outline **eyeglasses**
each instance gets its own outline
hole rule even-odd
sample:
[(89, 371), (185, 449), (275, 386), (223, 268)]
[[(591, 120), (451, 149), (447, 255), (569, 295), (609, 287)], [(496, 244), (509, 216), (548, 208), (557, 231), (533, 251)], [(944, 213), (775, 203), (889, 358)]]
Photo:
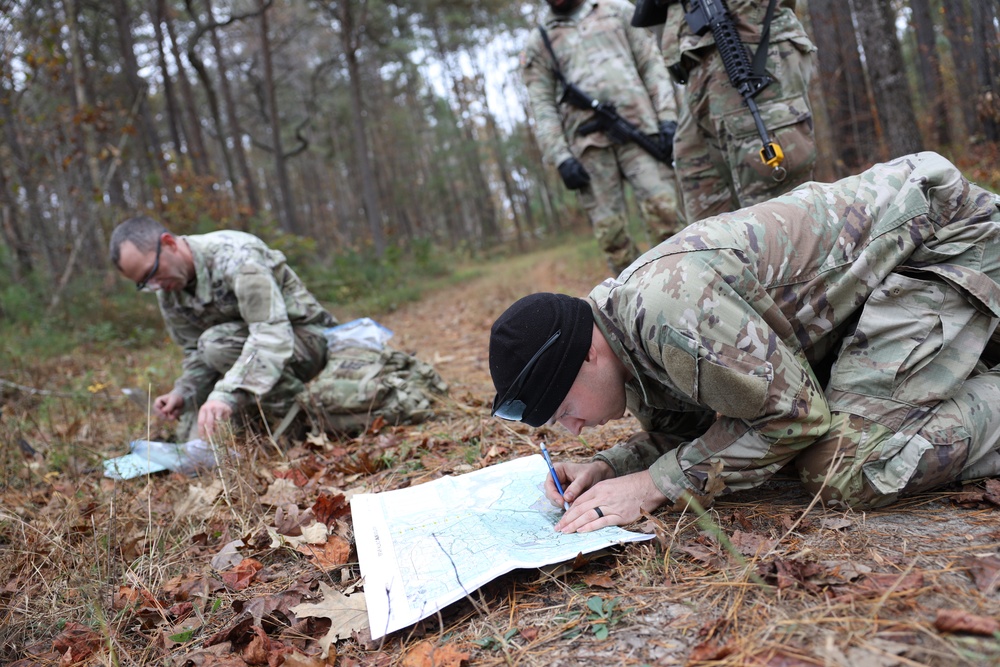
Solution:
[(155, 260), (150, 271), (145, 275), (143, 279), (136, 284), (137, 291), (142, 291), (147, 289), (149, 281), (151, 281), (157, 272), (159, 265), (162, 239), (158, 239)]
[(561, 334), (561, 330), (557, 330), (539, 349), (530, 359), (516, 378), (502, 399), (499, 395), (495, 398), (491, 414), (510, 421), (520, 421), (527, 407), (526, 403), (519, 398), (523, 386), (528, 376), (542, 354), (555, 343)]

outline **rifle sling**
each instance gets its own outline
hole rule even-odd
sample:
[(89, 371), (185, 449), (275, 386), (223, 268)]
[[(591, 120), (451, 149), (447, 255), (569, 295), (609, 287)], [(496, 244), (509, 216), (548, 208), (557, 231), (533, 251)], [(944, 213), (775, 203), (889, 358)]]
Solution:
[(565, 86), (566, 84), (566, 79), (562, 72), (557, 58), (546, 30), (541, 26), (538, 27), (544, 44), (549, 52), (552, 60), (552, 71), (560, 82)]
[(769, 40), (770, 26), (773, 18), (776, 2), (776, 0), (770, 0), (762, 24), (761, 38), (754, 56), (752, 63), (752, 70), (754, 75), (758, 77), (764, 76), (766, 68), (766, 63), (769, 44)]

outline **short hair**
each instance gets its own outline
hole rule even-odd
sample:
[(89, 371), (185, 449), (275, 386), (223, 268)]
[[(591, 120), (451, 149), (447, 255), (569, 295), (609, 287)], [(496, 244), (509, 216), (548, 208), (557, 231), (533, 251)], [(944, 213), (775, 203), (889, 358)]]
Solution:
[(146, 215), (139, 215), (127, 219), (120, 223), (112, 232), (109, 247), (109, 252), (111, 260), (116, 267), (120, 269), (120, 257), (121, 245), (126, 241), (131, 242), (139, 252), (146, 253), (154, 251), (159, 238), (164, 233), (169, 233), (162, 223)]

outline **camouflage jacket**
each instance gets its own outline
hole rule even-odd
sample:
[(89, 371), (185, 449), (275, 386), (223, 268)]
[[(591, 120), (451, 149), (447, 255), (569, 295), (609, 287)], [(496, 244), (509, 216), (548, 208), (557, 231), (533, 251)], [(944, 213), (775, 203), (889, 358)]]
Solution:
[[(681, 1), (670, 5), (661, 40), (661, 49), (667, 66), (680, 62), (683, 53), (698, 62), (700, 50), (714, 45), (714, 38), (710, 30), (699, 36), (691, 32), (684, 17), (684, 9)], [(816, 50), (795, 13), (796, 0), (778, 0), (770, 27), (769, 42), (794, 41), (806, 51)], [(768, 0), (728, 0), (727, 4), (742, 41), (749, 45), (758, 45), (761, 35), (761, 25), (766, 13)]]
[[(564, 77), (596, 100), (613, 103), (620, 115), (648, 134), (657, 134), (659, 121), (676, 120), (677, 114), (670, 80), (652, 34), (645, 29), (633, 28), (630, 23), (635, 6), (623, 0), (586, 0), (577, 10), (569, 15), (561, 15), (548, 11), (544, 24)], [(583, 136), (576, 133), (579, 126), (591, 118), (591, 113), (561, 102), (563, 89), (554, 72), (551, 57), (543, 42), (540, 31), (536, 29), (532, 33), (521, 56), (522, 72), (536, 124), (535, 131), (546, 161), (554, 166), (592, 146), (605, 147), (612, 143), (601, 131)]]
[[(321, 306), (286, 262), (282, 252), (271, 249), (255, 236), (237, 231), (219, 231), (202, 235), (182, 237), (192, 251), (196, 275), (193, 286), (176, 292), (158, 291), (159, 306), (171, 338), (182, 347), (184, 354), (182, 375), (175, 381), (175, 390), (184, 396), (186, 403), (193, 401), (199, 390), (215, 385), (207, 400), (221, 400), (235, 406), (240, 403), (237, 391), (263, 396), (275, 385), (293, 352), (293, 327), (315, 325), (317, 330), (337, 324), (336, 319)], [(246, 322), (249, 335), (238, 360), (222, 378), (200, 358), (197, 340), (210, 327), (229, 322)]]
[[(730, 491), (753, 486), (763, 480), (740, 475), (740, 460), (772, 474), (829, 429), (835, 392), (826, 392), (814, 369), (836, 351), (868, 298), (891, 299), (894, 293), (882, 283), (891, 273), (932, 278), (955, 289), (974, 309), (1000, 318), (1000, 285), (979, 267), (996, 264), (1000, 246), (1000, 197), (969, 183), (951, 163), (933, 152), (903, 157), (833, 184), (808, 183), (779, 198), (694, 224), (643, 255), (617, 278), (605, 281), (589, 294), (597, 325), (632, 376), (626, 387), (627, 405), (646, 431), (667, 433), (674, 441), (660, 446), (621, 444), (599, 455), (620, 475), (649, 469), (658, 488), (674, 501), (686, 490), (701, 495), (713, 461), (725, 459), (730, 471), (724, 481)], [(910, 408), (879, 399), (866, 404), (870, 387), (839, 387), (854, 394), (853, 403), (874, 420), (887, 410)], [(904, 360), (879, 358), (873, 347), (871, 365), (895, 371)], [(924, 386), (927, 396), (952, 383), (943, 376), (939, 387)], [(944, 327), (955, 326), (942, 316)]]

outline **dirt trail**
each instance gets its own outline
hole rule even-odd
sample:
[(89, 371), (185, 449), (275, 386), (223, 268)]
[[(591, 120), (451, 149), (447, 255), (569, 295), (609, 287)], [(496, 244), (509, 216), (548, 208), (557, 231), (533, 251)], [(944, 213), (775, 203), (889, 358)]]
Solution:
[(554, 291), (583, 296), (604, 277), (600, 261), (583, 255), (582, 244), (535, 253), (500, 264), (484, 265), (470, 278), (428, 294), (418, 302), (406, 304), (394, 312), (381, 316), (379, 320), (395, 331), (392, 346), (410, 352), (431, 363), (451, 385), (457, 397), (467, 393), (482, 399), (492, 398), (493, 391), (488, 370), (488, 353), (489, 331), (494, 320), (517, 298), (538, 291)]

